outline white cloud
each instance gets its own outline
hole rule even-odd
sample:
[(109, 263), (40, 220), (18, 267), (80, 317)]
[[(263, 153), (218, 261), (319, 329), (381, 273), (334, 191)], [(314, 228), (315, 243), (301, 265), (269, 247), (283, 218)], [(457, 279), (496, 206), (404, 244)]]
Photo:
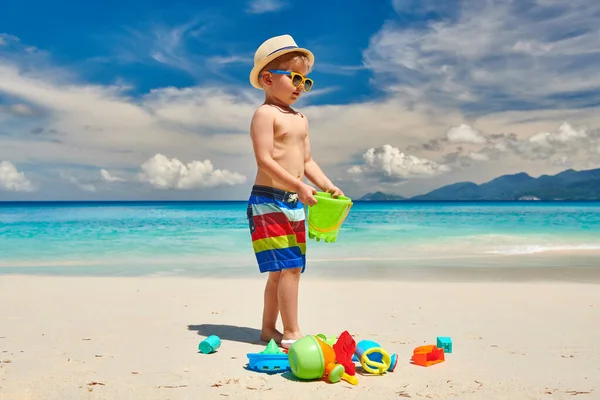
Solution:
[(33, 192), (35, 189), (32, 183), (23, 172), (18, 171), (14, 164), (8, 161), (0, 161), (0, 190), (20, 192)]
[(450, 128), (446, 135), (450, 142), (459, 143), (468, 143), (481, 144), (486, 142), (485, 136), (483, 136), (476, 130), (470, 126), (465, 124), (458, 125), (460, 126)]
[(148, 160), (141, 166), (142, 171), (140, 177), (140, 179), (159, 189), (180, 189), (209, 188), (221, 186), (229, 186), (243, 183), (246, 181), (246, 177), (240, 174), (226, 170), (214, 169), (210, 160), (200, 161), (193, 161), (187, 164), (184, 164), (176, 158), (170, 159), (161, 154), (157, 154)]
[(168, 88), (156, 89), (140, 99), (134, 100), (127, 96), (127, 87), (73, 84), (56, 79), (51, 71), (40, 70), (31, 75), (24, 73), (17, 66), (0, 61), (0, 92), (23, 99), (44, 110), (37, 123), (45, 127), (44, 132), (56, 132), (51, 135), (39, 135), (40, 141), (23, 140), (22, 135), (5, 140), (0, 148), (0, 157), (13, 155), (23, 161), (47, 161), (105, 166), (108, 162), (113, 163), (113, 168), (136, 167), (151, 154), (159, 152), (176, 153), (181, 157), (207, 157), (225, 147), (232, 157), (251, 153), (251, 146), (238, 139), (229, 141), (227, 145), (219, 137), (230, 139), (227, 134), (243, 134), (247, 137), (248, 125), (254, 110), (258, 103), (258, 98), (250, 91), (228, 91), (224, 88)]
[(560, 167), (567, 168), (571, 166), (572, 164), (570, 158), (567, 156), (560, 156), (560, 157), (552, 161), (553, 165)]
[(100, 174), (103, 180), (107, 182), (124, 182), (125, 180), (126, 179), (111, 174), (110, 172), (105, 169), (100, 169)]
[(596, 159), (594, 150), (600, 143), (600, 131), (589, 131), (585, 128), (577, 128), (567, 122), (563, 122), (557, 129), (539, 132), (528, 137), (520, 137), (514, 133), (508, 134), (487, 134), (487, 140), (491, 143), (479, 149), (479, 153), (495, 159), (512, 155), (516, 155), (522, 159), (531, 163), (542, 161), (547, 165), (562, 166), (578, 164), (586, 167)]
[(470, 158), (476, 161), (487, 161), (489, 160), (489, 156), (483, 153), (474, 152), (470, 152), (469, 155)]
[(9, 34), (4, 33), (0, 33), (0, 46), (5, 46), (12, 42), (18, 42), (19, 40), (17, 37)]
[(70, 173), (61, 170), (60, 174), (61, 178), (71, 183), (80, 189), (89, 192), (96, 192), (96, 189), (97, 190), (95, 185), (91, 183), (83, 181)]
[(250, 0), (249, 7), (248, 11), (251, 13), (258, 14), (278, 11), (285, 7), (286, 5), (285, 1), (281, 0)]
[(115, 44), (110, 50), (115, 54), (114, 58), (121, 63), (156, 62), (184, 71), (195, 76), (200, 68), (198, 60), (188, 49), (186, 45), (186, 40), (202, 32), (203, 27), (199, 25), (199, 19), (197, 18), (189, 22), (174, 26), (156, 25), (147, 28), (142, 31), (131, 28), (126, 28), (124, 33), (114, 33), (108, 36), (110, 42)]
[(31, 116), (36, 114), (34, 110), (29, 106), (25, 104), (12, 104), (14, 105), (6, 106), (1, 106), (0, 104), (0, 114), (3, 113), (7, 113), (20, 116)]
[(378, 176), (387, 179), (395, 180), (434, 176), (451, 170), (447, 165), (441, 165), (433, 161), (411, 155), (406, 155), (397, 148), (391, 146), (387, 144), (378, 149), (370, 148), (363, 156), (364, 164), (351, 167), (348, 172), (354, 174), (367, 174), (373, 176)]
[[(245, 52), (240, 52), (239, 47), (226, 41), (221, 41), (218, 35), (213, 34), (215, 29), (227, 29), (228, 20), (210, 13), (195, 14), (188, 22), (175, 25), (154, 24), (144, 29), (137, 28), (125, 28), (123, 32), (117, 32), (109, 35), (104, 41), (111, 44), (109, 51), (114, 55), (93, 58), (101, 62), (114, 61), (121, 63), (143, 63), (152, 64), (159, 63), (169, 67), (183, 71), (199, 81), (205, 81), (209, 78), (220, 77), (224, 80), (232, 80), (229, 71), (223, 71), (224, 67), (233, 64), (247, 64), (250, 69), (253, 61), (253, 52), (249, 50)], [(218, 52), (208, 55), (204, 52), (198, 52), (198, 45), (209, 48), (213, 46), (216, 42), (220, 43)]]
[[(155, 88), (145, 95), (134, 98), (125, 84), (108, 86), (84, 83), (72, 74), (45, 64), (25, 63), (0, 57), (0, 94), (30, 107), (36, 113), (30, 118), (5, 118), (13, 125), (3, 125), (0, 140), (0, 159), (10, 159), (14, 163), (73, 164), (76, 178), (64, 178), (85, 190), (97, 190), (97, 196), (108, 193), (114, 196), (120, 191), (110, 192), (108, 181), (121, 178), (130, 183), (132, 194), (170, 197), (166, 191), (148, 191), (136, 181), (142, 177), (154, 187), (172, 188), (221, 186), (219, 190), (204, 191), (199, 199), (217, 192), (227, 198), (240, 198), (246, 195), (241, 175), (231, 171), (253, 172), (255, 167), (248, 128), (252, 113), (262, 101), (263, 92), (229, 85)], [(345, 178), (359, 194), (369, 191), (375, 177), (385, 186), (402, 182), (406, 195), (458, 180), (484, 180), (515, 169), (535, 174), (552, 170), (552, 162), (566, 155), (574, 168), (585, 166), (588, 161), (587, 154), (600, 146), (597, 131), (585, 130), (586, 138), (559, 127), (563, 120), (592, 127), (600, 127), (600, 112), (595, 108), (491, 113), (477, 118), (468, 117), (455, 109), (440, 109), (436, 103), (426, 101), (407, 105), (402, 95), (391, 91), (386, 98), (346, 104), (311, 105), (299, 109), (309, 117), (313, 156), (336, 183)], [(538, 132), (550, 132), (552, 147), (535, 145), (528, 139)], [(348, 174), (348, 162), (353, 155), (365, 153), (365, 149), (372, 149), (371, 155), (350, 169), (355, 174)], [(135, 176), (130, 172), (144, 164), (147, 170)], [(176, 155), (177, 159), (156, 160), (156, 155)], [(173, 197), (181, 198), (187, 194), (179, 190)], [(414, 91), (417, 96), (422, 85), (415, 84)], [(177, 160), (208, 160), (186, 163)], [(571, 124), (573, 132), (583, 131)], [(221, 166), (222, 170), (215, 170), (213, 165)], [(36, 135), (27, 135), (36, 128)], [(454, 127), (450, 135), (447, 127)]]
[(528, 140), (534, 144), (539, 146), (543, 146), (547, 147), (552, 146), (553, 142), (563, 144), (571, 140), (584, 138), (588, 137), (585, 129), (578, 130), (574, 129), (571, 125), (565, 122), (561, 125), (557, 131), (551, 132), (541, 132), (534, 135)]
[[(423, 102), (449, 108), (460, 107), (479, 114), (491, 111), (539, 107), (576, 106), (598, 104), (600, 84), (600, 53), (596, 52), (600, 28), (596, 17), (600, 12), (600, 2), (577, 0), (567, 2), (464, 0), (456, 2), (428, 1), (436, 6), (436, 12), (442, 17), (431, 20), (424, 28), (420, 25), (413, 27), (390, 20), (371, 38), (369, 47), (364, 53), (364, 61), (376, 74), (376, 81), (380, 79), (382, 86), (395, 95), (401, 95), (410, 104)], [(406, 1), (396, 0), (397, 9), (405, 11)], [(451, 10), (443, 3), (452, 4)]]

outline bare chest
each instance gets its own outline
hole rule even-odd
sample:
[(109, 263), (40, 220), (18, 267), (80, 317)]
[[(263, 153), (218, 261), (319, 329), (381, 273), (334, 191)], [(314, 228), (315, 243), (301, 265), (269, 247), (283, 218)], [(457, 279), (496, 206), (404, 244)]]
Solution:
[(307, 123), (305, 118), (300, 114), (283, 114), (276, 117), (274, 128), (274, 138), (276, 142), (285, 143), (303, 142), (307, 135)]

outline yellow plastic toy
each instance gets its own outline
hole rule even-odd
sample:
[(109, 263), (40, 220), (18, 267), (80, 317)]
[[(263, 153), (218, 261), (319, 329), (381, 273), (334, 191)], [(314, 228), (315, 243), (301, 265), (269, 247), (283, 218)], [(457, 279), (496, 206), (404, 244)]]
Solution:
[(391, 355), (386, 351), (376, 342), (368, 340), (362, 340), (357, 343), (355, 353), (356, 360), (359, 361), (363, 369), (367, 372), (378, 375), (384, 374), (386, 371), (393, 372), (398, 362), (397, 356), (395, 353)]

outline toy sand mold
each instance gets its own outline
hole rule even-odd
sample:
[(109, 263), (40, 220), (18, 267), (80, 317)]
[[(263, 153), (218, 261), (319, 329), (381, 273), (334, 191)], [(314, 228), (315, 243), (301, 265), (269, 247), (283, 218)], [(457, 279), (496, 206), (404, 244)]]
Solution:
[(317, 200), (317, 204), (306, 208), (309, 238), (319, 241), (322, 239), (326, 242), (335, 242), (340, 228), (347, 216), (353, 204), (350, 198), (344, 196), (332, 197), (331, 193), (319, 192), (315, 195)]

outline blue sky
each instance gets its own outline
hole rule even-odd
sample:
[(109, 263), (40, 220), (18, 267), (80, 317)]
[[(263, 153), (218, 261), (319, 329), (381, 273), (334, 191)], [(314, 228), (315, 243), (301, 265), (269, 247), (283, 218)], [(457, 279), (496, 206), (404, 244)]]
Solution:
[(268, 37), (288, 33), (317, 56), (314, 71), (315, 89), (297, 104), (309, 118), (315, 159), (344, 191), (355, 198), (375, 189), (410, 196), (463, 180), (482, 182), (503, 174), (524, 171), (534, 175), (557, 172), (566, 168), (584, 169), (600, 167), (599, 103), (600, 99), (599, 3), (589, 0), (459, 1), (417, 0), (295, 2), (284, 0), (97, 2), (91, 5), (74, 1), (23, 1), (4, 4), (0, 16), (0, 200), (29, 199), (245, 199), (256, 172), (247, 130), (252, 112), (262, 102), (261, 93), (248, 84), (254, 50)]
[[(278, 0), (258, 1), (236, 0), (225, 3), (221, 1), (133, 1), (124, 3), (108, 1), (89, 6), (79, 1), (37, 2), (14, 2), (3, 9), (0, 21), (4, 31), (19, 38), (23, 46), (33, 46), (48, 53), (53, 63), (75, 71), (80, 79), (109, 86), (119, 79), (133, 86), (131, 95), (141, 95), (154, 88), (168, 86), (182, 87), (211, 84), (245, 85), (255, 49), (266, 38), (282, 33), (288, 33), (313, 50), (320, 58), (312, 76), (324, 87), (338, 87), (339, 93), (321, 97), (317, 102), (348, 102), (370, 95), (373, 89), (369, 84), (369, 75), (362, 64), (362, 50), (368, 47), (370, 38), (380, 27), (381, 21), (394, 16), (394, 8), (390, 2), (375, 2), (367, 8), (372, 18), (364, 18), (366, 3), (341, 1), (321, 2), (309, 1), (300, 6)], [(352, 86), (340, 84), (339, 77), (352, 75)], [(32, 6), (36, 7), (36, 14), (30, 12)]]

